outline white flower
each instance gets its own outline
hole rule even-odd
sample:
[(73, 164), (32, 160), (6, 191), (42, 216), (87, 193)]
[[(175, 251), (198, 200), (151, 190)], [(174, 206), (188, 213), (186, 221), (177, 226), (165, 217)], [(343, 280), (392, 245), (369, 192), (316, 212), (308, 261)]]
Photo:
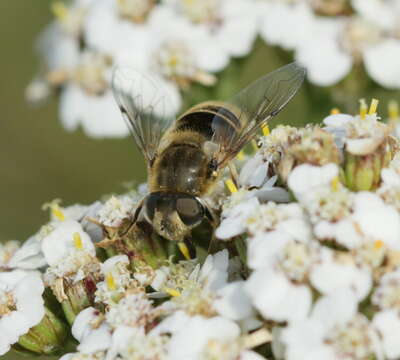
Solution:
[(367, 70), (372, 79), (382, 86), (391, 89), (396, 89), (400, 88), (400, 71), (397, 65), (397, 60), (400, 56), (400, 40), (396, 39), (388, 39), (368, 48), (364, 52), (364, 62)]
[(246, 351), (243, 347), (243, 343), (240, 337), (240, 327), (235, 323), (222, 317), (204, 318), (200, 316), (189, 317), (182, 313), (178, 312), (165, 320), (153, 330), (157, 333), (171, 333), (172, 336), (167, 346), (168, 350), (169, 358), (178, 360), (182, 359), (201, 360), (221, 359), (222, 360), (238, 359), (242, 360), (249, 359), (260, 360), (264, 358), (250, 351)]
[(386, 358), (392, 360), (398, 359), (400, 355), (400, 345), (398, 340), (398, 336), (400, 329), (400, 318), (398, 310), (392, 309), (388, 309), (379, 312), (375, 314), (372, 321), (374, 326), (378, 331), (381, 337), (382, 348)]
[(88, 234), (84, 232), (82, 227), (78, 222), (71, 220), (62, 222), (47, 236), (42, 241), (42, 251), (49, 266), (57, 266), (61, 262), (74, 253), (78, 253), (80, 254), (85, 253), (92, 256), (95, 256), (95, 248)]
[(295, 49), (303, 40), (309, 36), (310, 28), (314, 19), (314, 15), (311, 8), (306, 1), (295, 1), (291, 2), (279, 0), (260, 1), (260, 12), (262, 20), (262, 24), (260, 30), (261, 35), (268, 44), (277, 45), (289, 50)]
[(380, 280), (378, 287), (374, 291), (372, 298), (372, 303), (377, 306), (382, 310), (393, 309), (400, 310), (400, 269), (395, 270), (395, 271), (384, 274)]
[(16, 343), (21, 335), (26, 334), (29, 330), (40, 322), (45, 314), (44, 303), (42, 296), (44, 289), (43, 283), (39, 276), (32, 274), (30, 276), (17, 271), (9, 273), (0, 273), (0, 331), (1, 335), (0, 340), (0, 355), (3, 355), (10, 350), (10, 345)]
[(349, 289), (344, 289), (319, 299), (316, 303), (309, 317), (301, 320), (290, 323), (288, 327), (282, 330), (281, 341), (286, 345), (285, 354), (285, 359), (291, 360), (302, 359), (364, 359), (372, 356), (381, 357), (378, 336), (376, 332), (366, 317), (357, 312), (357, 307), (358, 303), (355, 294)]
[(338, 40), (345, 27), (345, 23), (344, 19), (336, 18), (321, 18), (315, 18), (309, 29), (309, 34), (305, 36), (297, 47), (295, 57), (299, 62), (307, 68), (308, 77), (311, 82), (321, 86), (329, 86), (335, 84), (351, 71), (353, 61), (351, 55), (345, 52), (341, 47)]
[[(41, 250), (41, 246), (40, 241), (36, 236), (32, 236), (27, 240), (20, 246), (16, 250), (4, 265), (6, 267), (16, 269), (37, 269), (46, 266), (46, 261)], [(0, 267), (2, 267), (1, 262), (0, 260)]]
[(175, 311), (182, 310), (191, 315), (213, 316), (217, 314), (236, 320), (245, 320), (251, 318), (253, 315), (249, 299), (243, 289), (244, 282), (239, 280), (228, 284), (228, 272), (229, 260), (227, 251), (224, 250), (213, 255), (209, 255), (202, 266), (198, 265), (192, 269), (188, 267), (186, 273), (182, 267), (172, 271), (167, 269), (157, 270), (155, 280), (152, 286), (172, 295), (172, 299), (164, 303), (161, 307), (165, 312), (169, 313)]
[(313, 248), (307, 246), (306, 244), (298, 243), (282, 238), (283, 244), (278, 251), (275, 244), (275, 254), (267, 261), (261, 266), (254, 271), (246, 282), (245, 289), (249, 295), (255, 307), (265, 319), (277, 321), (291, 321), (300, 319), (306, 317), (310, 309), (312, 302), (312, 293), (309, 287), (304, 282), (307, 278), (310, 267), (313, 261), (314, 253)]
[(128, 196), (121, 196), (117, 197), (113, 196), (109, 199), (108, 199), (101, 209), (98, 211), (97, 215), (100, 222), (106, 226), (114, 227), (118, 227), (122, 222), (125, 219), (132, 217), (134, 211), (137, 204), (134, 200)]
[(131, 275), (129, 269), (130, 261), (126, 255), (117, 255), (106, 260), (100, 267), (101, 272), (105, 280), (97, 283), (97, 289), (95, 293), (95, 300), (99, 302), (99, 301), (109, 305), (113, 304), (119, 301), (124, 294), (126, 290), (132, 282)]
[(89, 354), (107, 350), (111, 344), (111, 331), (109, 326), (104, 321), (104, 316), (97, 310), (92, 307), (90, 307), (81, 311), (76, 317), (71, 330), (73, 335), (80, 343), (76, 350), (84, 354)]
[[(251, 49), (257, 33), (258, 27), (258, 8), (252, 1), (240, 0), (224, 0), (220, 1), (212, 0), (199, 0), (188, 2), (180, 0), (165, 0), (164, 2), (173, 8), (192, 23), (192, 27), (198, 29), (206, 34), (208, 43), (207, 48), (213, 49), (224, 52), (224, 56), (244, 56), (248, 54)], [(212, 52), (213, 56), (217, 55), (217, 52)]]
[(69, 353), (62, 356), (59, 360), (104, 360), (105, 358), (105, 353), (103, 352), (100, 352), (92, 354), (74, 353)]
[(139, 292), (132, 294), (128, 294), (117, 303), (110, 307), (105, 316), (108, 323), (111, 327), (116, 328), (122, 326), (126, 326), (138, 328), (145, 327), (153, 322), (157, 314), (154, 310), (153, 304), (144, 293)]
[(342, 258), (332, 250), (328, 248), (321, 248), (318, 261), (317, 259), (310, 270), (310, 281), (314, 288), (324, 295), (328, 295), (345, 288), (353, 290), (358, 301), (362, 301), (370, 292), (372, 284), (372, 275), (370, 270), (364, 266), (357, 266), (351, 258), (344, 256)]

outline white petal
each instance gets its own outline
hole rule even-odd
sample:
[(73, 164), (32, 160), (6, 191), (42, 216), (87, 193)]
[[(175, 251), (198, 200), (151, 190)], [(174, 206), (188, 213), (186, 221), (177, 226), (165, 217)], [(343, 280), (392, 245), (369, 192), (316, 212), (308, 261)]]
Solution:
[(377, 313), (372, 320), (373, 324), (380, 333), (381, 336), (383, 349), (386, 357), (391, 360), (398, 359), (400, 356), (400, 344), (398, 336), (400, 332), (400, 319), (397, 311), (393, 309), (391, 310), (385, 310)]
[(265, 319), (280, 321), (292, 321), (304, 318), (306, 317), (310, 309), (312, 301), (312, 295), (310, 289), (304, 285), (297, 285), (293, 284), (281, 273), (270, 268), (265, 268), (254, 271), (245, 285), (245, 289), (251, 298), (255, 307), (258, 309)]
[(400, 40), (388, 39), (374, 46), (368, 47), (364, 52), (364, 61), (367, 71), (371, 78), (381, 85), (391, 89), (400, 89), (400, 69), (398, 65), (398, 60), (400, 57)]

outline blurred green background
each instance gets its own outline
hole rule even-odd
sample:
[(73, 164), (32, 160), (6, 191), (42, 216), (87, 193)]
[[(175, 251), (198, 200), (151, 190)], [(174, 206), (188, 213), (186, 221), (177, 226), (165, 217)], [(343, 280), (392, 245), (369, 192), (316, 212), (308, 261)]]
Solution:
[[(42, 204), (56, 198), (61, 198), (65, 205), (76, 203), (89, 203), (108, 193), (123, 191), (123, 183), (133, 181), (137, 183), (142, 182), (146, 179), (145, 167), (141, 156), (130, 139), (116, 140), (96, 140), (88, 138), (81, 132), (68, 133), (61, 126), (57, 118), (57, 99), (51, 99), (48, 104), (39, 108), (30, 106), (24, 100), (24, 89), (35, 74), (39, 66), (39, 60), (33, 50), (34, 41), (44, 26), (53, 19), (49, 9), (50, 0), (2, 0), (0, 4), (0, 33), (1, 45), (0, 68), (1, 73), (0, 92), (1, 123), (0, 128), (0, 164), (2, 170), (0, 180), (0, 241), (12, 239), (23, 241), (37, 230), (48, 219), (48, 214), (40, 210)], [(190, 102), (215, 97), (225, 98), (259, 76), (289, 62), (289, 56), (276, 49), (268, 48), (259, 41), (255, 51), (249, 59), (237, 61), (222, 74), (220, 86), (212, 92), (199, 88), (195, 88)], [(334, 104), (329, 99), (328, 90), (315, 89), (305, 84), (302, 90), (280, 116), (278, 121), (298, 125), (313, 121), (320, 121)], [(373, 85), (367, 94), (363, 94), (356, 88), (356, 96), (362, 95), (368, 98), (378, 95), (384, 103), (388, 98), (398, 98), (398, 93), (381, 90)], [(1, 357), (8, 360), (22, 358), (15, 354)], [(338, 95), (335, 99), (342, 101), (345, 97)], [(339, 86), (335, 91), (341, 95)], [(312, 93), (313, 102), (308, 101)]]

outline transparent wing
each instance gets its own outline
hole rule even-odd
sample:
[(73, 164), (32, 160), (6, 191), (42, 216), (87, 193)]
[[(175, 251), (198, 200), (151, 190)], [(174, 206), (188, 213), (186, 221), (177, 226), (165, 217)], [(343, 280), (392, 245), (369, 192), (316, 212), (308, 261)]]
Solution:
[(113, 92), (123, 117), (127, 124), (134, 138), (137, 145), (143, 154), (147, 162), (151, 163), (156, 155), (157, 149), (161, 140), (162, 136), (172, 123), (180, 106), (179, 94), (160, 79), (150, 76), (146, 76), (139, 72), (129, 68), (119, 67), (114, 70), (112, 81)]
[(255, 134), (260, 128), (266, 125), (269, 119), (277, 115), (298, 91), (304, 79), (306, 72), (304, 68), (294, 62), (283, 67), (260, 78), (238, 93), (234, 98), (227, 102), (227, 108), (236, 115), (239, 120), (235, 125), (232, 121), (230, 126), (223, 126), (224, 122), (221, 122), (221, 117), (226, 117), (226, 109), (221, 109), (214, 118), (212, 125), (213, 133), (213, 137), (212, 141), (219, 144), (219, 153), (217, 157), (218, 166), (223, 166), (226, 162), (232, 159), (241, 149)]

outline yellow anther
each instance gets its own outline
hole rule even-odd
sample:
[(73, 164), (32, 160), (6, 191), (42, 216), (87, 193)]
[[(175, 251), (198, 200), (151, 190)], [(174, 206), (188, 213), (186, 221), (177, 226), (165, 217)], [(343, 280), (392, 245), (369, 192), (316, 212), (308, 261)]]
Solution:
[(378, 103), (379, 105), (379, 100), (375, 99), (372, 99), (369, 110), (368, 114), (371, 115), (375, 114), (377, 113)]
[(184, 242), (179, 242), (178, 245), (178, 247), (181, 252), (186, 259), (189, 260), (191, 259), (189, 250), (187, 246)]
[(244, 160), (245, 156), (243, 150), (241, 150), (237, 155), (237, 159), (240, 160)]
[(251, 142), (251, 144), (255, 152), (257, 152), (259, 149), (257, 142), (253, 139)]
[(56, 1), (51, 4), (51, 10), (57, 19), (61, 20), (65, 19), (68, 15), (68, 7), (61, 1)]
[(398, 101), (392, 100), (388, 103), (388, 111), (389, 119), (392, 120), (398, 120), (399, 118), (399, 106), (397, 102)]
[(374, 248), (376, 249), (380, 249), (384, 246), (384, 242), (381, 240), (376, 240), (374, 243)]
[(340, 110), (337, 108), (332, 108), (330, 112), (331, 115), (335, 115), (340, 114)]
[(114, 278), (111, 273), (108, 273), (105, 278), (107, 286), (110, 291), (114, 291), (116, 288), (116, 284)]
[(265, 124), (262, 128), (263, 135), (265, 136), (269, 136), (270, 134), (270, 128), (269, 130), (268, 124)]
[(83, 248), (83, 244), (82, 239), (79, 233), (77, 232), (76, 231), (73, 235), (73, 239), (75, 248), (79, 250), (82, 250)]
[(63, 221), (65, 220), (65, 216), (58, 204), (55, 204), (55, 205), (51, 207), (51, 212), (54, 217), (61, 221)]
[(237, 192), (238, 190), (236, 186), (232, 180), (233, 179), (227, 179), (225, 182), (226, 185), (230, 192), (233, 193)]
[(339, 177), (337, 176), (335, 177), (331, 180), (331, 188), (333, 192), (337, 192), (339, 189), (339, 182), (340, 184)]
[(365, 99), (360, 99), (360, 117), (361, 119), (365, 119), (366, 117), (368, 108)]
[(181, 294), (178, 290), (170, 288), (164, 288), (163, 290), (169, 295), (173, 297), (177, 297), (181, 295)]
[(50, 209), (50, 211), (53, 217), (54, 217), (60, 221), (64, 221), (65, 220), (65, 216), (63, 212), (61, 207), (59, 205), (61, 201), (60, 199), (56, 199), (49, 203), (45, 203), (42, 207), (42, 210), (45, 210)]

